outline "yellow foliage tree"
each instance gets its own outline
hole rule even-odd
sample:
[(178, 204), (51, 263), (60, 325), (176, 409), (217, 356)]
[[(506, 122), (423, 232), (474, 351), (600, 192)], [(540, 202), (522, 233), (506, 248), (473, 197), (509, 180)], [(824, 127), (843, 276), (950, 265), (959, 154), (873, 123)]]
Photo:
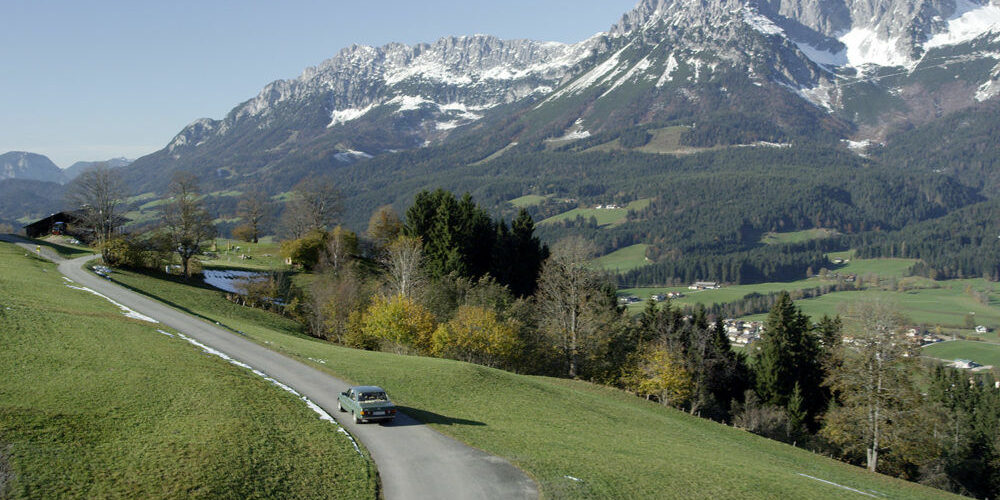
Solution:
[(377, 338), (389, 345), (397, 352), (401, 353), (410, 348), (425, 352), (430, 350), (431, 337), (435, 328), (435, 324), (433, 316), (429, 311), (409, 298), (401, 295), (397, 295), (389, 298), (379, 296), (375, 297), (368, 309), (363, 322), (362, 333), (366, 336)]
[(445, 324), (441, 324), (433, 334), (431, 346), (433, 354), (494, 367), (508, 365), (522, 348), (522, 342), (518, 335), (519, 325), (515, 320), (503, 320), (492, 310), (484, 307), (464, 305), (459, 307), (454, 318)]
[(655, 397), (661, 404), (678, 407), (684, 404), (691, 398), (694, 385), (691, 375), (685, 368), (681, 359), (665, 348), (660, 347), (643, 352), (631, 371), (622, 378), (628, 389), (648, 398)]

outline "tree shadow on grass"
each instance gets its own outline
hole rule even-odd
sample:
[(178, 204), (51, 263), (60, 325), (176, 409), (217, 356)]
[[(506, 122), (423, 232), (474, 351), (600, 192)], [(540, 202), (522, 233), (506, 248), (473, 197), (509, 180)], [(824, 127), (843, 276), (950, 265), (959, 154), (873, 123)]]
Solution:
[(390, 425), (399, 426), (433, 424), (446, 425), (485, 426), (485, 423), (478, 421), (449, 417), (432, 412), (411, 407), (397, 405), (397, 410), (412, 418), (398, 418)]

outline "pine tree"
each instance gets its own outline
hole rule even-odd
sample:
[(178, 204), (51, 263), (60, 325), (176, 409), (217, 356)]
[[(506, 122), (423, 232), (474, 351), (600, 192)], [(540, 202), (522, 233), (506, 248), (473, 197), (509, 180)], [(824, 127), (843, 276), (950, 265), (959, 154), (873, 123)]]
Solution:
[(765, 323), (765, 330), (761, 340), (756, 345), (759, 352), (754, 363), (757, 393), (767, 403), (787, 408), (797, 383), (799, 385), (805, 411), (807, 425), (826, 405), (821, 384), (824, 378), (820, 362), (818, 341), (812, 333), (808, 319), (795, 305), (787, 292), (781, 292)]

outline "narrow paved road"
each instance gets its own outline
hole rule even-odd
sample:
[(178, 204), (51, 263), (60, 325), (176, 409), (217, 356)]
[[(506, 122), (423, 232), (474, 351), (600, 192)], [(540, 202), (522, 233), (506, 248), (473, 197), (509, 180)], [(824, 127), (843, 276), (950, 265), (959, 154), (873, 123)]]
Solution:
[[(303, 394), (331, 414), (370, 451), (380, 475), (384, 496), (388, 499), (500, 499), (539, 498), (535, 483), (521, 471), (503, 459), (469, 447), (437, 432), (403, 414), (398, 415), (395, 423), (389, 425), (369, 424), (354, 424), (346, 413), (337, 412), (337, 395), (349, 386), (346, 382), (141, 295), (121, 287), (82, 268), (83, 263), (94, 257), (90, 256), (67, 260), (42, 247), (42, 255), (58, 263), (60, 272), (70, 279), (162, 323), (263, 372)], [(16, 241), (30, 251), (35, 252), (36, 246)], [(0, 236), (0, 240), (15, 242), (15, 238)]]

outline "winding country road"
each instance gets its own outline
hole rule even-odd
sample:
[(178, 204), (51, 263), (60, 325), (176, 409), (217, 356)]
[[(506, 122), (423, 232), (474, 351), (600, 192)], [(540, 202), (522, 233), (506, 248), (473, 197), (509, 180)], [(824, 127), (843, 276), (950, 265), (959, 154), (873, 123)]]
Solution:
[[(66, 260), (43, 246), (40, 253), (58, 264), (59, 270), (64, 276), (105, 296), (257, 369), (309, 398), (333, 416), (370, 451), (379, 473), (385, 499), (494, 499), (539, 498), (536, 484), (521, 471), (503, 459), (469, 447), (437, 432), (404, 414), (399, 414), (394, 425), (354, 424), (346, 414), (337, 411), (337, 395), (349, 386), (346, 382), (210, 324), (117, 285), (82, 268), (83, 263), (94, 257), (89, 256)], [(34, 244), (15, 237), (0, 235), (0, 240), (16, 243), (33, 252), (38, 249)]]

